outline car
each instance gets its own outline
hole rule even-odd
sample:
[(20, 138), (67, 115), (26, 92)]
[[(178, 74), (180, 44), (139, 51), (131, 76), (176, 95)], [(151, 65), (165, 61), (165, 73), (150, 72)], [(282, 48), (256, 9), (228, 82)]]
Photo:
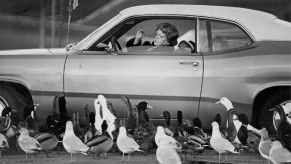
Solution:
[[(0, 107), (10, 106), (15, 109), (21, 114), (25, 106), (39, 103), (38, 112), (39, 119), (45, 120), (47, 116), (53, 113), (53, 101), (55, 96), (63, 94), (66, 98), (68, 113), (78, 112), (80, 116), (80, 122), (85, 124), (84, 107), (88, 104), (88, 109), (94, 111), (94, 99), (100, 94), (104, 95), (114, 106), (118, 119), (127, 117), (127, 107), (121, 100), (123, 96), (127, 96), (134, 105), (141, 101), (145, 100), (155, 108), (149, 112), (151, 121), (161, 123), (163, 111), (168, 110), (175, 120), (178, 109), (182, 111), (185, 118), (201, 118), (203, 129), (210, 129), (212, 122), (217, 114), (221, 114), (223, 126), (226, 121), (226, 109), (222, 106), (214, 103), (224, 96), (231, 100), (238, 113), (246, 114), (251, 124), (258, 128), (265, 127), (274, 132), (277, 124), (272, 121), (278, 114), (268, 111), (275, 105), (290, 102), (291, 88), (291, 23), (280, 19), (273, 15), (265, 12), (235, 7), (199, 5), (160, 4), (135, 6), (125, 9), (90, 34), (78, 43), (69, 47), (56, 49), (40, 49), (4, 50), (0, 52)], [(179, 33), (178, 44), (173, 47), (147, 45), (126, 47), (127, 41), (134, 37), (138, 29), (143, 29), (144, 33), (143, 41), (152, 42), (158, 24), (164, 22), (170, 23), (177, 27)]]

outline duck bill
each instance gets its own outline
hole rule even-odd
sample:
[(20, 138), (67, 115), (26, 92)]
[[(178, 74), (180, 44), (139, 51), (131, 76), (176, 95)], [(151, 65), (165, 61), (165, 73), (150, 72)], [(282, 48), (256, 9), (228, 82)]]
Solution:
[(153, 106), (152, 106), (148, 104), (147, 105), (147, 109), (153, 110)]
[(221, 103), (220, 99), (219, 101), (215, 102), (215, 104), (221, 104)]

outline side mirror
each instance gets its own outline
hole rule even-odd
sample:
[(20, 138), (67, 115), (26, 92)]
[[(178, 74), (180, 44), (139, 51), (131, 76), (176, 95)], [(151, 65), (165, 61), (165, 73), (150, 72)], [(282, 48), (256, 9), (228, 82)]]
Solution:
[(77, 44), (74, 43), (70, 43), (65, 46), (66, 51), (70, 50), (70, 49)]
[(96, 48), (108, 48), (109, 46), (103, 43), (98, 43), (96, 46)]

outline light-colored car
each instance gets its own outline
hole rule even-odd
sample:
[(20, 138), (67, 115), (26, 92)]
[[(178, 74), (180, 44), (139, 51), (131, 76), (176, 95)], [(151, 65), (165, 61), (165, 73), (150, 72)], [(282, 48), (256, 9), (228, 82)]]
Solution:
[[(290, 100), (291, 90), (291, 23), (279, 19), (275, 16), (264, 12), (241, 8), (218, 6), (188, 5), (145, 5), (133, 7), (123, 10), (119, 14), (97, 29), (73, 47), (64, 49), (9, 50), (0, 52), (0, 92), (1, 108), (9, 105), (21, 112), (26, 104), (39, 104), (38, 118), (44, 119), (53, 112), (53, 100), (56, 95), (64, 94), (66, 98), (68, 111), (72, 112), (79, 111), (81, 122), (85, 122), (83, 109), (88, 103), (90, 111), (94, 111), (93, 103), (98, 94), (102, 94), (111, 101), (119, 117), (126, 117), (126, 106), (121, 100), (122, 96), (127, 96), (135, 106), (139, 101), (145, 100), (153, 106), (154, 110), (148, 112), (151, 120), (158, 120), (163, 111), (168, 110), (174, 119), (178, 110), (183, 111), (184, 118), (200, 117), (204, 128), (210, 128), (210, 124), (214, 119), (216, 114), (220, 114), (224, 124), (226, 119), (226, 109), (222, 106), (213, 103), (225, 96), (231, 100), (238, 112), (247, 114), (250, 123), (257, 127), (266, 126), (273, 130), (272, 119), (273, 113), (268, 110), (275, 105)], [(137, 46), (126, 47), (127, 41), (135, 36), (137, 29), (143, 29), (144, 33), (143, 41), (152, 42), (156, 31), (156, 25), (163, 22), (167, 22), (176, 26), (179, 32), (178, 44), (174, 47)]]

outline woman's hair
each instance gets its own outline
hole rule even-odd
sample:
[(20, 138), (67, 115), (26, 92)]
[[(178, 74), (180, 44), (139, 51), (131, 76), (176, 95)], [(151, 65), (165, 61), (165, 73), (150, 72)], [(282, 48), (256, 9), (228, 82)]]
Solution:
[(177, 40), (179, 36), (179, 34), (177, 28), (173, 25), (169, 23), (161, 23), (157, 25), (157, 29), (155, 30), (161, 30), (165, 35), (166, 33), (167, 40), (169, 44), (169, 46), (173, 46), (177, 44)]

